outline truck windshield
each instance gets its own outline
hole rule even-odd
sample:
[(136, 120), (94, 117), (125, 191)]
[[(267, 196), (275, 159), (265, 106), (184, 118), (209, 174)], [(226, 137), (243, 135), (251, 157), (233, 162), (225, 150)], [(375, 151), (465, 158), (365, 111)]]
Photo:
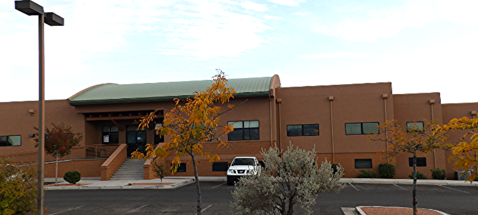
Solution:
[(236, 160), (235, 158), (231, 164), (231, 166), (238, 165), (254, 165), (254, 159), (252, 158), (236, 158)]

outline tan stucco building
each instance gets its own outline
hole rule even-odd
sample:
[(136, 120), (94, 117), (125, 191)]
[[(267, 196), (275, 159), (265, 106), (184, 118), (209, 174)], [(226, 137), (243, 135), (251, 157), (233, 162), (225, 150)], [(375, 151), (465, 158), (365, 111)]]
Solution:
[[(383, 125), (386, 120), (396, 120), (405, 126), (407, 122), (419, 123), (425, 120), (437, 120), (444, 122), (464, 116), (475, 117), (478, 109), (478, 103), (441, 104), (439, 93), (402, 94), (393, 94), (391, 83), (352, 84), (347, 85), (293, 87), (281, 87), (279, 76), (270, 77), (239, 79), (229, 79), (229, 86), (234, 87), (237, 93), (231, 103), (239, 106), (222, 116), (220, 123), (224, 125), (235, 121), (236, 130), (228, 136), (230, 147), (218, 149), (215, 143), (205, 144), (204, 150), (219, 154), (221, 161), (215, 163), (199, 158), (199, 176), (225, 176), (227, 165), (236, 156), (256, 156), (261, 160), (260, 150), (276, 144), (282, 148), (286, 148), (290, 142), (304, 149), (315, 148), (321, 161), (325, 159), (343, 165), (345, 169), (345, 177), (356, 177), (360, 170), (370, 170), (378, 172), (378, 165), (385, 161), (377, 154), (386, 147), (385, 142), (370, 141), (366, 135), (374, 131), (376, 125)], [(104, 180), (108, 180), (127, 158), (129, 153), (138, 148), (143, 149), (146, 143), (159, 143), (168, 141), (168, 137), (160, 138), (154, 134), (154, 128), (137, 131), (138, 119), (157, 108), (161, 116), (174, 106), (173, 99), (190, 97), (194, 91), (203, 90), (212, 83), (212, 80), (200, 81), (136, 84), (105, 84), (93, 86), (82, 91), (65, 100), (51, 100), (46, 102), (46, 124), (57, 123), (64, 123), (72, 127), (74, 131), (83, 133), (85, 139), (60, 164), (59, 176), (70, 170), (80, 171), (83, 177), (100, 177)], [(37, 153), (33, 135), (38, 124), (38, 101), (0, 103), (0, 121), (9, 123), (0, 123), (0, 155), (19, 162), (37, 162)], [(448, 179), (455, 179), (453, 165), (446, 160), (451, 153), (438, 150), (425, 156), (421, 155), (418, 170), (431, 178), (430, 168), (445, 168)], [(396, 178), (406, 178), (413, 168), (409, 166), (409, 155), (404, 154), (396, 157), (393, 163), (397, 171)], [(189, 157), (183, 157), (184, 164), (176, 175), (193, 175), (192, 163), (188, 161)], [(142, 164), (144, 178), (153, 178), (149, 160)], [(46, 178), (54, 175), (54, 164), (46, 163)], [(172, 157), (166, 157), (165, 163), (170, 164)], [(47, 156), (46, 162), (53, 161), (53, 157)], [(155, 123), (161, 123), (161, 117)]]

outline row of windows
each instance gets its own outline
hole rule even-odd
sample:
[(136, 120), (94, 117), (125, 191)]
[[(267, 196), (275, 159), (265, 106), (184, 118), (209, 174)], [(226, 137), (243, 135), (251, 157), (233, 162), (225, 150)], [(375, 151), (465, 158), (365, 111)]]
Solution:
[[(228, 125), (233, 125), (234, 130), (228, 134), (228, 141), (251, 140), (260, 140), (259, 131), (259, 120), (253, 120), (251, 121), (232, 121), (228, 122)], [(378, 122), (364, 122), (360, 123), (345, 123), (345, 135), (355, 135), (372, 134), (380, 132), (378, 128), (379, 124)], [(295, 125), (287, 125), (287, 136), (319, 136), (319, 124), (297, 124)], [(117, 126), (103, 126), (103, 144), (114, 143), (119, 143), (119, 130)], [(137, 126), (133, 125), (127, 127), (126, 131), (127, 133), (127, 143), (134, 143), (138, 141), (145, 140), (146, 136), (145, 131), (137, 130)], [(423, 129), (423, 122), (407, 122), (407, 129)], [(155, 135), (155, 143), (164, 142), (164, 138), (157, 135)]]
[[(358, 169), (363, 169), (372, 168), (372, 159), (355, 159), (355, 168)], [(417, 167), (426, 167), (426, 158), (424, 157), (417, 157)], [(413, 159), (411, 156), (409, 159), (409, 167), (413, 167)]]
[[(129, 125), (127, 126), (126, 127), (126, 142), (129, 144), (136, 144), (142, 142), (146, 142), (146, 131), (140, 129), (139, 131), (137, 125)], [(103, 126), (102, 133), (102, 143), (105, 144), (118, 144), (119, 142), (119, 130), (117, 126)], [(156, 144), (160, 142), (164, 142), (164, 137), (159, 137), (159, 135), (155, 135), (154, 139), (155, 143)]]
[(21, 136), (19, 135), (12, 135), (8, 136), (0, 136), (0, 146), (21, 146)]
[[(379, 133), (379, 128), (378, 130), (379, 122), (365, 122), (361, 123), (345, 123), (345, 135), (358, 135)], [(287, 136), (319, 136), (319, 124), (304, 124), (302, 125), (287, 125)], [(418, 131), (422, 130), (424, 126), (423, 122), (407, 122), (407, 130), (413, 129)]]

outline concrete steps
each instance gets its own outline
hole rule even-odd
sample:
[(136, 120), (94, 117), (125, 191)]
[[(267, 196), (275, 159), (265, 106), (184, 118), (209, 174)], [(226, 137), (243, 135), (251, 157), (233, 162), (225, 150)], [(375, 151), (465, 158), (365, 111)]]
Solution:
[(143, 164), (144, 164), (146, 160), (145, 159), (141, 160), (133, 159), (126, 159), (126, 160), (122, 165), (110, 179), (111, 180), (143, 180), (144, 176), (143, 173)]

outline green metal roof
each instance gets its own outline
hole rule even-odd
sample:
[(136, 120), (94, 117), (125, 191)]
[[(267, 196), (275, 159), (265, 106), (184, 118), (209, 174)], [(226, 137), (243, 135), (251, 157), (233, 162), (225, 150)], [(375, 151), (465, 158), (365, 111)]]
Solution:
[[(213, 80), (201, 80), (199, 81), (167, 82), (135, 84), (107, 84), (95, 86), (85, 90), (70, 98), (70, 104), (73, 105), (94, 104), (109, 103), (134, 102), (143, 101), (152, 101), (171, 100), (175, 98), (183, 99), (184, 98), (193, 96), (194, 91), (203, 91), (213, 83)], [(228, 87), (233, 87), (237, 93), (233, 96), (254, 96), (269, 95), (272, 79), (274, 77), (261, 77), (257, 78), (228, 79)]]

